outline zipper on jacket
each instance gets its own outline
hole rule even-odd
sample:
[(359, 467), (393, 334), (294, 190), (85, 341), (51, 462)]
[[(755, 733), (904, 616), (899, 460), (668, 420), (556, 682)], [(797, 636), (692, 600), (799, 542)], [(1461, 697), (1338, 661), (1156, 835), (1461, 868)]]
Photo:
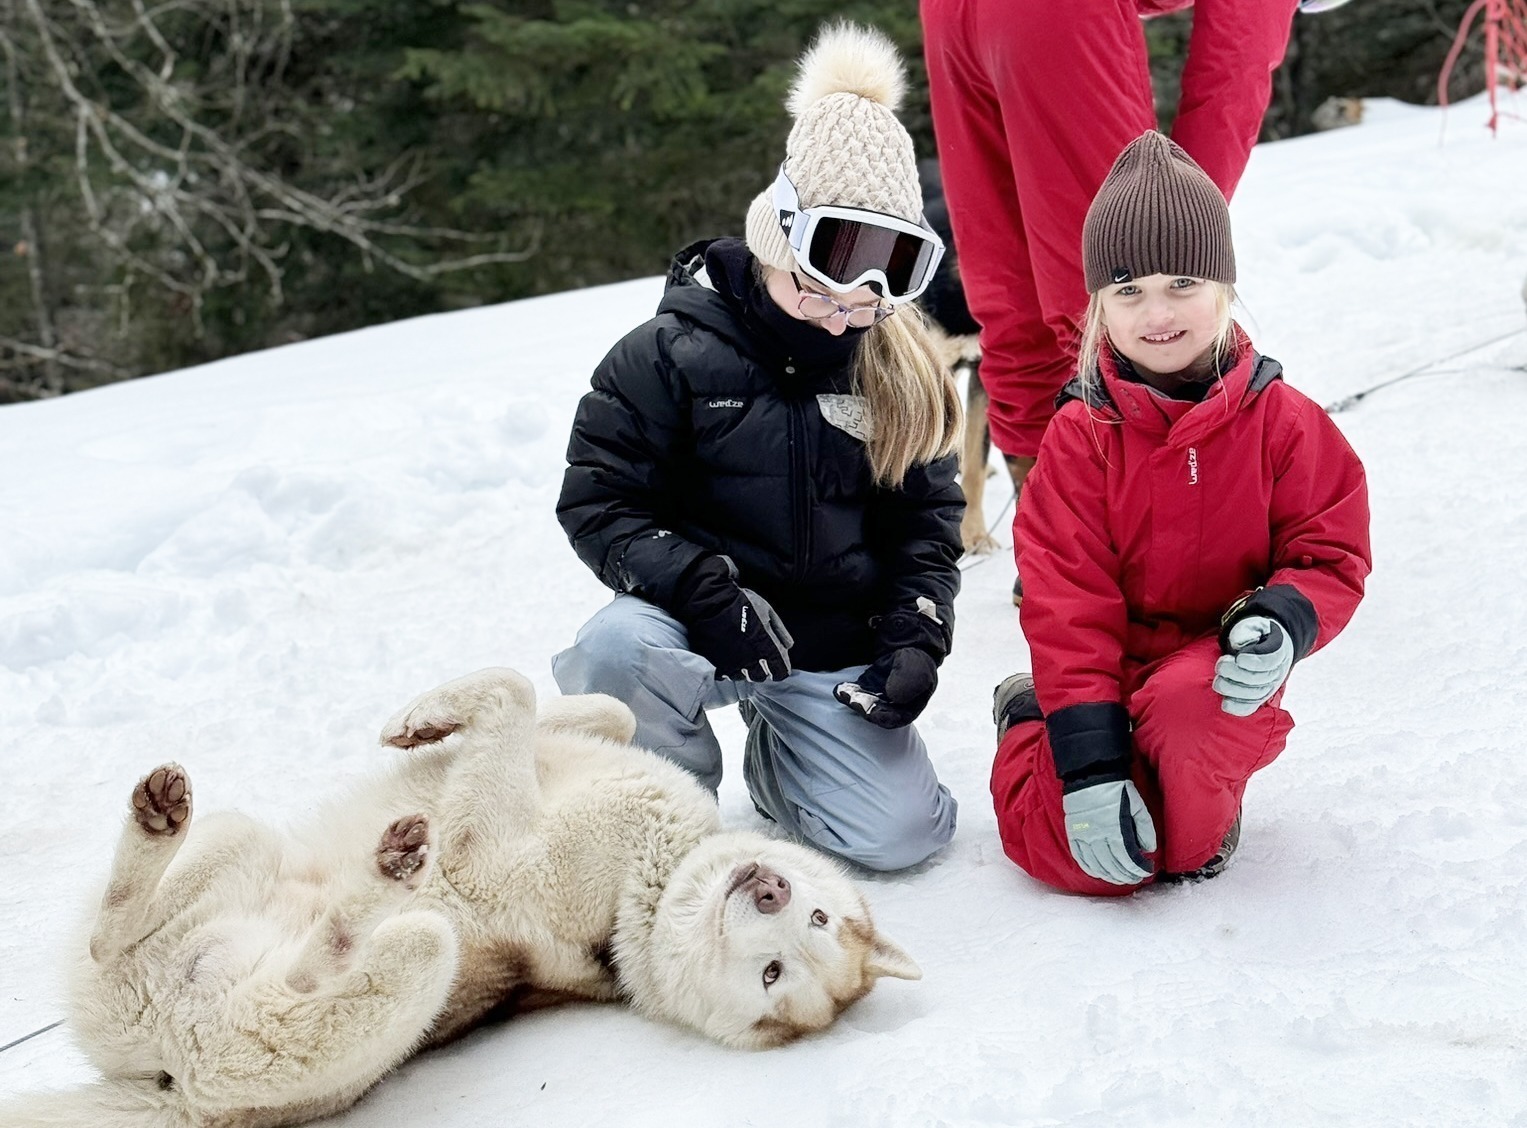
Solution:
[(805, 429), (804, 410), (799, 399), (793, 398), (789, 402), (788, 442), (790, 466), (790, 487), (793, 525), (796, 550), (792, 561), (791, 574), (796, 583), (804, 580), (810, 555), (810, 530), (809, 507), (806, 496), (809, 477), (805, 454)]

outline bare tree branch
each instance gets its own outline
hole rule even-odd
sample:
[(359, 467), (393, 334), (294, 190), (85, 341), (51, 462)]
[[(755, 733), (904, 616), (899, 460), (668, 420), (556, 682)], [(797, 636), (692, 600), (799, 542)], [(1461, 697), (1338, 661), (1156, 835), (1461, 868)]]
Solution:
[[(402, 157), (381, 171), (322, 195), (299, 187), (263, 166), (254, 155), (262, 142), (293, 127), (256, 102), (263, 83), (277, 79), (289, 60), (295, 20), (290, 0), (174, 0), (151, 7), (142, 0), (130, 0), (131, 18), (113, 20), (97, 0), (20, 0), (38, 39), (49, 80), (76, 118), (75, 179), (92, 230), (121, 262), (188, 300), (197, 323), (205, 295), (214, 288), (242, 284), (253, 270), (263, 277), (271, 303), (282, 303), (287, 233), (294, 227), (336, 236), (353, 245), (366, 259), (421, 282), (449, 271), (524, 261), (538, 251), (539, 231), (531, 231), (523, 247), (420, 262), (394, 248), (392, 240), (479, 246), (499, 242), (499, 236), (406, 223), (399, 215), (408, 194), (426, 180), (414, 159)], [(220, 90), (210, 83), (203, 90), (181, 77), (181, 58), (159, 20), (171, 14), (194, 15), (219, 28), (230, 49)], [(135, 84), (152, 113), (135, 110), (132, 118), (80, 84), (95, 68), (83, 64), (93, 51)], [(152, 64), (131, 47), (139, 39), (151, 48)], [(273, 6), (278, 15), (272, 25), (265, 20)]]

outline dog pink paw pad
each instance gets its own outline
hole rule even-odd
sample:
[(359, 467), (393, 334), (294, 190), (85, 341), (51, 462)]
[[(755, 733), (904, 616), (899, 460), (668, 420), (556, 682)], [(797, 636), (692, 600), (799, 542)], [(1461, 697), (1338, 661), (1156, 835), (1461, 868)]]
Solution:
[(131, 797), (136, 820), (142, 829), (150, 835), (176, 835), (189, 818), (191, 811), (191, 791), (188, 778), (177, 765), (165, 765), (156, 769), (138, 783)]
[(427, 862), (429, 850), (429, 823), (426, 815), (416, 814), (396, 819), (383, 834), (376, 853), (379, 869), (384, 876), (392, 880), (408, 883), (421, 871)]
[(386, 743), (392, 746), (407, 749), (438, 742), (455, 732), (461, 726), (456, 723), (445, 723), (410, 727), (388, 737)]

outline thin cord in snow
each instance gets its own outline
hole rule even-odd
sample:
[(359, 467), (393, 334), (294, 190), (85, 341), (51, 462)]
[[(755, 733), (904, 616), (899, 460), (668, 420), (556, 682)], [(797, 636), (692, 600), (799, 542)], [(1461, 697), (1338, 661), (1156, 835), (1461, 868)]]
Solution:
[(1502, 335), (1480, 342), (1450, 354), (1434, 359), (1396, 376), (1326, 405), (1324, 409), (1328, 414), (1340, 413), (1355, 406), (1372, 393), (1417, 376), (1440, 373), (1433, 371), (1438, 365), (1524, 333), (1527, 329), (1519, 328)]
[(58, 1020), (53, 1023), (34, 1031), (3, 1046), (0, 1046), (0, 1054), (61, 1025), (64, 1020)]

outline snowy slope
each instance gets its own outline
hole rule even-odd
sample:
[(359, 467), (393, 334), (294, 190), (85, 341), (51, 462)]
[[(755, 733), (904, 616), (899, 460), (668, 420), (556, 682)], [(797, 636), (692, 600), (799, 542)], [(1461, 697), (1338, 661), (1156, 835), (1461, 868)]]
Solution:
[[(1527, 1125), (1527, 587), (1527, 322), (1519, 295), (1527, 261), (1527, 127), (1510, 120), (1492, 141), (1478, 100), (1440, 112), (1375, 102), (1363, 127), (1258, 148), (1233, 207), (1247, 329), (1298, 386), (1324, 404), (1431, 363), (1336, 418), (1370, 469), (1376, 562), (1367, 600), (1344, 637), (1296, 670), (1286, 701), (1299, 722), (1286, 753), (1250, 785), (1241, 853), (1224, 879), (1103, 903), (1056, 895), (1028, 880), (1001, 855), (988, 798), (990, 686), (1028, 660), (1008, 597), (1011, 560), (989, 557), (968, 570), (955, 651), (921, 726), (962, 813), (954, 845), (915, 872), (865, 878), (883, 926), (922, 962), (923, 982), (885, 982), (828, 1034), (764, 1055), (728, 1051), (612, 1007), (570, 1007), (517, 1020), (410, 1063), (339, 1122), (346, 1126), (443, 1125)], [(571, 412), (604, 349), (651, 312), (661, 285), (652, 279), (366, 330), (0, 412), (0, 755), (9, 799), (0, 900), (0, 1046), (61, 1017), (60, 954), (105, 867), (131, 784), (166, 758), (189, 766), (202, 810), (234, 805), (276, 820), (302, 815), (336, 784), (381, 759), (374, 733), (397, 704), (445, 678), (488, 664), (513, 664), (552, 694), (549, 660), (607, 595), (572, 554), (552, 515)], [(81, 1080), (89, 1072), (60, 1027), (0, 1053), (0, 1094)], [(740, 722), (716, 715), (729, 758), (722, 813), (732, 826), (759, 825), (740, 786)]]

